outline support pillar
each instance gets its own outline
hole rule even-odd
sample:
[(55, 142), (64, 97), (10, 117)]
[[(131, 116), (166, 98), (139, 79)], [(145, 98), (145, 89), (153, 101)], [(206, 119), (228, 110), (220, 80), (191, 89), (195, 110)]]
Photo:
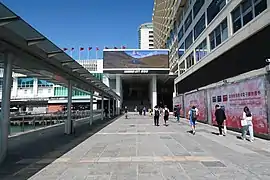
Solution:
[(13, 79), (13, 85), (11, 93), (11, 98), (16, 98), (18, 89), (18, 79), (19, 78), (15, 77)]
[(177, 95), (177, 91), (176, 84), (174, 84), (174, 88), (173, 97), (176, 97)]
[(11, 93), (12, 73), (12, 67), (13, 55), (8, 53), (5, 53), (4, 56), (4, 67), (3, 82), (2, 97), (1, 110), (0, 129), (0, 164), (4, 159), (5, 157), (7, 152), (8, 142), (9, 126), (10, 120), (9, 121), (10, 115), (10, 97)]
[(65, 134), (71, 134), (72, 132), (72, 119), (71, 115), (72, 111), (71, 109), (72, 101), (72, 83), (69, 79), (68, 84), (68, 95), (67, 110), (67, 118), (65, 122)]
[(115, 100), (113, 98), (112, 102), (113, 100), (113, 106), (112, 104), (113, 108), (112, 115), (115, 116)]
[(101, 119), (104, 120), (104, 95), (102, 95), (101, 108), (101, 112), (102, 116)]
[(152, 78), (152, 109), (154, 109), (154, 108), (157, 104), (157, 82), (156, 75), (153, 75)]
[(120, 110), (122, 106), (122, 99), (121, 101), (122, 98), (122, 91), (121, 93), (122, 85), (121, 77), (118, 73), (116, 76), (116, 94), (121, 97), (120, 101), (117, 103), (117, 108), (116, 106), (117, 112), (121, 113), (120, 112)]
[(90, 99), (90, 125), (92, 125), (93, 121), (93, 107), (94, 109), (93, 102), (93, 93), (95, 92), (91, 92)]
[(38, 97), (38, 80), (39, 79), (35, 78), (33, 80), (33, 93), (34, 97)]
[(110, 102), (111, 104), (110, 100), (110, 96), (108, 99), (108, 117), (111, 118), (111, 112), (110, 114), (111, 110), (110, 112), (111, 109)]

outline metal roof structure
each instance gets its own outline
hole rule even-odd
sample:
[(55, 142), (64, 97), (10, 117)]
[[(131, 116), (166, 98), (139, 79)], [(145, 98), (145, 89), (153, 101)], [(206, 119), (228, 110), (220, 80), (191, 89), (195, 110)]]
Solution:
[(120, 99), (120, 97), (111, 89), (98, 79), (61, 49), (32, 27), (20, 17), (13, 12), (2, 3), (0, 1), (0, 61), (1, 67), (3, 66), (4, 52), (8, 52), (13, 55), (13, 70), (14, 72), (41, 79), (48, 80), (54, 83), (65, 86), (67, 85), (69, 80), (71, 81), (74, 88), (80, 89), (89, 92), (95, 91), (106, 96)]

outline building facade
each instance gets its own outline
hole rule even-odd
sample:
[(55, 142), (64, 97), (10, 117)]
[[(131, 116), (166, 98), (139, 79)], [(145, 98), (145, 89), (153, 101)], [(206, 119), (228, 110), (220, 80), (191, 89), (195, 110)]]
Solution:
[(151, 23), (147, 23), (140, 25), (138, 32), (139, 34), (139, 49), (154, 49), (154, 45), (153, 28), (153, 24)]
[[(270, 24), (269, 23), (269, 19), (270, 15), (269, 10), (270, 4), (270, 0), (184, 0), (177, 1), (159, 0), (155, 0), (155, 3), (153, 11), (154, 43), (155, 48), (166, 48), (170, 50), (169, 64), (172, 72), (178, 75), (178, 78), (174, 79), (176, 84), (182, 80), (182, 74), (192, 74), (191, 70), (194, 71), (193, 66), (197, 64), (215, 59), (220, 56), (228, 50), (228, 46), (233, 47)], [(218, 55), (215, 51), (219, 49)]]

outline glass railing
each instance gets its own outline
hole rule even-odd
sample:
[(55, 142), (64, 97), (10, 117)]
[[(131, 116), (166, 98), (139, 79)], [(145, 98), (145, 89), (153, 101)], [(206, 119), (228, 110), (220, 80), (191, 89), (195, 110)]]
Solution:
[[(67, 112), (58, 112), (56, 113), (33, 114), (31, 115), (23, 114), (11, 114), (10, 119), (10, 124), (9, 135), (13, 135), (24, 132), (30, 131), (36, 129), (47, 127), (59, 124), (64, 123), (67, 118)], [(72, 111), (72, 120), (76, 120), (84, 118), (90, 117), (91, 111), (89, 110), (85, 110), (87, 111)], [(101, 110), (94, 110), (94, 116), (100, 114), (101, 114)]]

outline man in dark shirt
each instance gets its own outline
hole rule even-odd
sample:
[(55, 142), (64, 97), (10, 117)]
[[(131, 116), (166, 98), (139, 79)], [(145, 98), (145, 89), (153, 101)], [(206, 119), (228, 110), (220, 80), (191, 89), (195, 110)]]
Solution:
[(222, 125), (224, 121), (226, 118), (226, 117), (225, 113), (223, 109), (221, 109), (219, 105), (216, 105), (215, 108), (215, 115), (219, 130), (219, 135), (222, 136)]

